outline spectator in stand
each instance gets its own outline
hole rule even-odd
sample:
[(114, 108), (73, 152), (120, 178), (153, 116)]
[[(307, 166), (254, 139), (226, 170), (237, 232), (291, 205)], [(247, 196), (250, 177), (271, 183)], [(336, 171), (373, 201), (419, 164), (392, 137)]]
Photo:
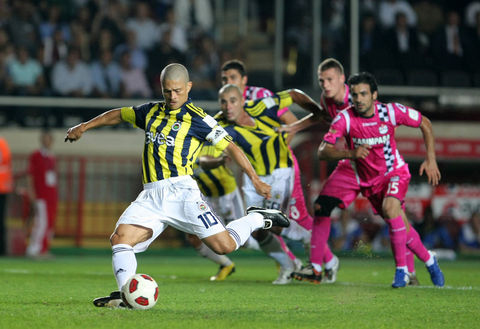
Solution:
[(480, 12), (480, 1), (473, 1), (469, 3), (465, 9), (465, 21), (467, 25), (468, 26), (474, 29), (477, 24), (477, 16)]
[[(188, 43), (186, 31), (184, 27), (176, 21), (175, 13), (173, 8), (169, 8), (166, 13), (166, 18), (165, 22), (160, 25), (161, 41), (163, 43), (168, 42), (170, 47), (174, 48), (178, 51), (184, 53), (188, 50)], [(168, 40), (165, 40), (165, 34), (169, 33)]]
[(6, 203), (8, 194), (12, 192), (13, 187), (13, 183), (11, 161), (11, 154), (10, 149), (7, 142), (4, 138), (0, 136), (0, 256), (6, 255)]
[(136, 32), (129, 30), (127, 30), (126, 35), (126, 42), (119, 45), (115, 48), (114, 52), (114, 56), (118, 61), (125, 52), (130, 52), (130, 63), (132, 67), (138, 69), (142, 70), (146, 70), (149, 62), (148, 58), (146, 54), (145, 50), (138, 46), (136, 38)]
[(30, 155), (29, 162), (29, 178), (28, 180), (30, 197), (34, 204), (35, 210), (34, 221), (27, 250), (27, 256), (33, 257), (46, 258), (51, 257), (50, 250), (50, 242), (53, 237), (58, 203), (56, 161), (56, 156), (52, 153), (53, 137), (49, 131), (46, 130), (41, 133), (40, 139), (41, 147)]
[(420, 51), (420, 44), (418, 32), (415, 27), (408, 26), (407, 21), (407, 17), (404, 12), (399, 11), (396, 15), (395, 20), (395, 26), (391, 28), (386, 32), (385, 39), (389, 46), (391, 53), (395, 58), (393, 62), (398, 64), (401, 69), (405, 70), (409, 68), (422, 66)]
[(176, 0), (174, 3), (174, 10), (176, 21), (183, 26), (188, 33), (194, 36), (204, 33), (208, 33), (209, 34), (213, 32), (213, 28), (214, 22), (212, 4), (210, 0)]
[(56, 94), (62, 96), (72, 96), (74, 97), (89, 96), (92, 89), (92, 79), (90, 70), (86, 63), (85, 63), (79, 59), (79, 50), (76, 48), (71, 48), (68, 53), (67, 59), (57, 62), (53, 68), (52, 73), (51, 80), (53, 91)]
[(446, 22), (435, 35), (432, 46), (433, 53), (435, 57), (437, 67), (444, 69), (450, 69), (461, 70), (466, 67), (466, 51), (469, 46), (469, 40), (467, 32), (461, 27), (459, 13), (453, 10), (449, 10), (446, 14)]
[(68, 52), (68, 47), (67, 43), (64, 39), (63, 33), (61, 29), (56, 29), (53, 33), (52, 37), (48, 37), (44, 39), (43, 44), (43, 64), (48, 72), (52, 66), (60, 60), (66, 59)]
[(8, 76), (6, 83), (7, 93), (15, 95), (38, 95), (43, 93), (45, 85), (45, 80), (43, 74), (43, 68), (37, 60), (30, 57), (28, 50), (24, 47), (18, 47), (17, 52), (17, 57), (7, 64)]
[(103, 53), (103, 51), (108, 50), (113, 52), (115, 48), (116, 45), (114, 41), (112, 33), (109, 29), (105, 28), (104, 28), (99, 31), (98, 36), (94, 39), (91, 40), (91, 51), (93, 58), (99, 58), (101, 53)]
[(128, 51), (121, 55), (120, 67), (121, 66), (120, 72), (121, 74), (121, 96), (125, 98), (146, 98), (152, 96), (152, 92), (149, 85), (145, 72), (141, 69), (132, 67), (131, 62), (130, 54)]
[(115, 45), (119, 44), (124, 41), (124, 35), (126, 30), (125, 26), (125, 22), (126, 18), (124, 14), (125, 10), (123, 4), (119, 1), (108, 1), (107, 5), (101, 6), (94, 18), (92, 24), (92, 34), (91, 36), (92, 40), (98, 40), (100, 31), (105, 29), (109, 31), (112, 35), (113, 44)]
[(150, 16), (151, 9), (149, 4), (146, 2), (135, 2), (135, 16), (127, 20), (126, 26), (127, 30), (131, 30), (135, 33), (137, 42), (139, 47), (147, 51), (152, 48), (159, 39), (160, 34), (158, 25)]
[(417, 17), (415, 12), (411, 6), (407, 1), (403, 0), (382, 0), (379, 7), (379, 16), (381, 24), (385, 28), (392, 28), (395, 24), (395, 20), (397, 12), (402, 12), (406, 15), (408, 26), (416, 26), (417, 22)]
[(91, 64), (92, 75), (93, 85), (93, 95), (99, 97), (114, 97), (118, 96), (120, 92), (120, 88), (121, 72), (120, 67), (117, 62), (114, 62), (112, 52), (109, 50), (103, 50), (100, 56), (100, 59)]
[(433, 35), (438, 28), (443, 24), (444, 14), (441, 6), (436, 3), (436, 1), (430, 0), (421, 0), (416, 3), (413, 7), (418, 19), (417, 27), (419, 32), (425, 34), (429, 38)]
[(148, 60), (149, 64), (147, 73), (149, 82), (153, 86), (155, 97), (162, 97), (162, 92), (159, 77), (162, 69), (167, 65), (172, 63), (176, 63), (185, 64), (186, 60), (185, 55), (175, 48), (171, 46), (173, 42), (170, 42), (172, 34), (170, 30), (165, 30), (163, 33), (161, 42), (156, 44), (154, 48), (149, 51), (148, 56)]
[(86, 62), (90, 61), (92, 57), (91, 50), (91, 43), (90, 34), (81, 23), (78, 19), (75, 19), (70, 25), (71, 34), (70, 47), (74, 47), (78, 49), (80, 54), (80, 59)]
[(43, 21), (39, 24), (38, 29), (39, 36), (42, 43), (45, 43), (45, 39), (53, 38), (55, 32), (60, 29), (64, 33), (69, 33), (68, 26), (61, 23), (61, 9), (58, 5), (53, 5), (48, 8), (48, 17)]
[(378, 27), (375, 15), (371, 12), (366, 12), (363, 17), (361, 21), (360, 36), (359, 40), (360, 59), (361, 66), (368, 70), (373, 70), (376, 64), (375, 55), (382, 47), (381, 47), (383, 40), (382, 32)]
[(12, 7), (13, 9), (13, 14), (8, 23), (8, 29), (11, 39), (15, 46), (22, 46), (28, 49), (29, 53), (34, 53), (37, 46), (37, 31), (36, 24), (39, 18), (35, 16), (35, 7), (31, 2), (25, 1), (13, 1)]
[(464, 223), (461, 227), (459, 238), (459, 245), (460, 251), (465, 252), (476, 252), (476, 253), (480, 252), (480, 212), (475, 212), (477, 213), (473, 213), (468, 222)]
[(206, 99), (213, 100), (216, 98), (215, 87), (215, 79), (212, 75), (211, 69), (203, 54), (199, 54), (194, 57), (192, 62), (190, 66), (190, 78), (192, 82), (196, 88), (190, 92), (190, 96), (194, 99)]

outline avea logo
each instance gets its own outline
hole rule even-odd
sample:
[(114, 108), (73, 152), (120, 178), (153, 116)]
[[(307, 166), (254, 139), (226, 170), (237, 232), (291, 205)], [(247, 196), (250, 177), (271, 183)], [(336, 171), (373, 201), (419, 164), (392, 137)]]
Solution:
[(384, 144), (390, 140), (390, 135), (385, 135), (385, 136), (369, 138), (352, 138), (353, 141), (356, 146), (362, 145), (365, 144), (372, 146), (377, 145)]
[(170, 136), (166, 136), (162, 133), (160, 133), (146, 132), (146, 136), (145, 141), (146, 145), (157, 142), (158, 145), (162, 145), (166, 144), (168, 146), (173, 146), (175, 145), (175, 141), (174, 137)]

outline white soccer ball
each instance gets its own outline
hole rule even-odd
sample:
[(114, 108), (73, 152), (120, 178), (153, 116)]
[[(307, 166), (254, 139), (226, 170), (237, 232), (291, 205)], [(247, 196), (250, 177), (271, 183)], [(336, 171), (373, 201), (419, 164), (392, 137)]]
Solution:
[(153, 307), (157, 302), (159, 293), (157, 284), (155, 280), (150, 276), (146, 274), (134, 274), (125, 284), (122, 288), (122, 298), (128, 307), (135, 309), (149, 309)]

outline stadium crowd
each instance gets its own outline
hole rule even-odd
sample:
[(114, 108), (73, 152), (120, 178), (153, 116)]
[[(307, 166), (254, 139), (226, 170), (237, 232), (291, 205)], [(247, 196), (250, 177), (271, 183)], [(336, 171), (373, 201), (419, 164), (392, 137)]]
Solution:
[[(143, 98), (160, 97), (158, 78), (161, 69), (168, 63), (176, 62), (188, 65), (195, 87), (190, 97), (198, 99), (215, 99), (219, 80), (220, 63), (233, 58), (245, 59), (250, 44), (241, 39), (233, 45), (225, 45), (215, 38), (214, 2), (210, 0), (171, 0), (131, 1), (121, 0), (17, 1), (1, 0), (0, 8), (0, 91), (7, 95), (34, 95), (57, 96)], [(379, 1), (363, 0), (361, 4), (360, 61), (362, 69), (373, 72), (381, 83), (390, 84), (480, 86), (480, 66), (476, 59), (480, 54), (480, 1), (387, 0)], [(305, 71), (310, 69), (312, 24), (310, 16), (302, 14), (311, 10), (309, 0), (285, 4), (287, 15), (285, 23), (285, 58), (287, 62), (295, 61), (296, 71), (288, 82), (300, 86), (305, 85)], [(345, 63), (350, 50), (345, 45), (349, 31), (349, 2), (343, 0), (323, 1), (322, 16), (322, 57), (335, 57)], [(249, 1), (250, 18), (257, 19), (260, 33), (273, 34), (274, 2)]]

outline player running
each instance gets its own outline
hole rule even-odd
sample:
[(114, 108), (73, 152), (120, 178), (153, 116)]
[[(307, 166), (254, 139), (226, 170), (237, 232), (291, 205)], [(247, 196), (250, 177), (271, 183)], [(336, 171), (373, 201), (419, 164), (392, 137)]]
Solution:
[[(355, 177), (362, 193), (369, 200), (373, 207), (385, 220), (389, 228), (389, 233), (396, 266), (396, 270), (392, 286), (393, 288), (405, 287), (409, 281), (409, 276), (406, 258), (406, 248), (410, 249), (417, 257), (425, 263), (434, 285), (442, 287), (444, 283), (444, 277), (438, 265), (435, 255), (424, 247), (417, 232), (410, 225), (402, 207), (411, 176), (407, 165), (398, 151), (394, 136), (395, 128), (401, 125), (418, 128), (422, 131), (426, 149), (426, 160), (420, 165), (420, 176), (425, 172), (429, 181), (433, 186), (437, 185), (441, 177), (436, 161), (434, 146), (434, 138), (430, 120), (413, 109), (397, 103), (384, 104), (377, 101), (378, 92), (375, 78), (370, 74), (365, 72), (350, 76), (348, 83), (354, 105), (343, 111), (335, 117), (328, 132), (319, 148), (319, 158), (325, 160), (337, 160), (350, 159)], [(339, 150), (333, 147), (340, 138), (346, 138), (347, 149)]]
[(118, 124), (124, 121), (145, 130), (145, 140), (142, 163), (144, 188), (137, 198), (122, 214), (111, 237), (113, 270), (119, 291), (114, 291), (108, 296), (95, 299), (93, 304), (98, 307), (109, 306), (122, 306), (120, 290), (125, 283), (136, 271), (137, 264), (135, 253), (142, 252), (170, 225), (184, 232), (197, 235), (209, 248), (219, 254), (225, 254), (233, 251), (243, 245), (253, 231), (263, 228), (268, 229), (274, 225), (287, 227), (289, 223), (287, 217), (277, 210), (253, 208), (247, 210), (247, 215), (224, 226), (211, 210), (203, 198), (197, 184), (191, 176), (193, 172), (193, 165), (204, 142), (208, 141), (227, 154), (241, 167), (252, 182), (257, 192), (267, 199), (271, 197), (271, 187), (259, 179), (244, 153), (232, 142), (232, 138), (214, 119), (192, 103), (188, 97), (192, 85), (186, 68), (179, 64), (170, 64), (165, 67), (160, 77), (165, 102), (154, 102), (132, 107), (126, 107), (110, 110), (86, 122), (68, 129), (65, 141), (76, 141), (88, 130), (98, 127)]
[[(253, 185), (248, 177), (244, 177), (243, 189), (246, 203), (250, 205), (261, 206), (266, 206), (271, 208), (287, 210), (289, 205), (289, 199), (293, 188), (294, 172), (292, 154), (286, 143), (286, 134), (280, 134), (276, 130), (281, 124), (278, 114), (278, 109), (288, 106), (294, 102), (303, 108), (311, 108), (311, 111), (318, 111), (322, 110), (313, 100), (302, 92), (297, 90), (289, 90), (275, 94), (271, 97), (245, 103), (241, 90), (237, 85), (227, 84), (222, 87), (219, 92), (219, 98), (222, 114), (217, 117), (219, 124), (223, 126), (232, 137), (235, 142), (245, 153), (260, 177), (272, 185), (272, 198), (268, 200), (254, 193)], [(278, 253), (279, 245), (263, 230), (253, 234), (264, 251), (281, 265), (280, 275), (277, 280), (286, 283), (290, 282), (290, 276), (294, 268), (293, 263), (284, 253)]]

